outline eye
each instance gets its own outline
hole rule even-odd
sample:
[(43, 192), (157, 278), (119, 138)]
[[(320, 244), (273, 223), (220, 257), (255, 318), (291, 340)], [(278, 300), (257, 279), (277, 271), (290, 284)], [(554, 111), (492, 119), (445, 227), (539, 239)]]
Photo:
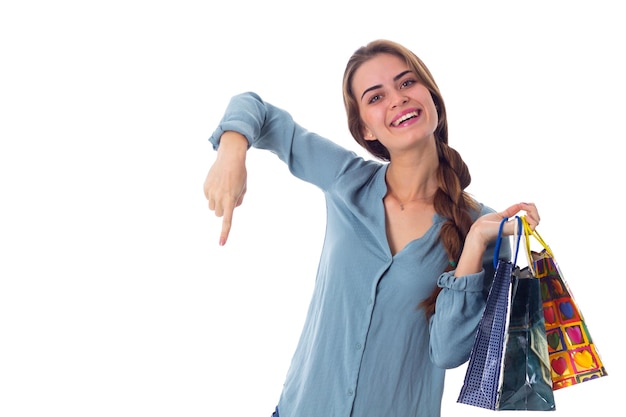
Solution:
[(379, 94), (375, 94), (370, 97), (368, 101), (368, 104), (372, 104), (380, 100), (381, 99), (381, 95)]
[(401, 83), (400, 88), (405, 88), (409, 87), (413, 85), (417, 82), (415, 79), (406, 79)]

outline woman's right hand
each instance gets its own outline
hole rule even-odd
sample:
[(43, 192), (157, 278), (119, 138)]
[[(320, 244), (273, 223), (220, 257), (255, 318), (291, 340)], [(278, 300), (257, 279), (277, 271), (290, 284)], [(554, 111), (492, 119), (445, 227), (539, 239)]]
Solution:
[(209, 209), (215, 212), (216, 217), (223, 217), (222, 226), (219, 242), (221, 246), (226, 243), (231, 228), (234, 209), (242, 204), (247, 188), (247, 172), (245, 162), (246, 154), (248, 147), (248, 140), (242, 135), (232, 130), (222, 133), (216, 159), (208, 173), (204, 183), (204, 192), (207, 199)]

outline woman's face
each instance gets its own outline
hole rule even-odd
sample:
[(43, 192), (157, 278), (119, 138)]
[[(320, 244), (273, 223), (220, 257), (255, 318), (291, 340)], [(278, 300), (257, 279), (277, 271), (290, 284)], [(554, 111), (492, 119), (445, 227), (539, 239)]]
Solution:
[(363, 137), (367, 140), (378, 140), (391, 152), (404, 149), (418, 143), (424, 143), (429, 139), (434, 140), (434, 132), (438, 122), (438, 115), (430, 91), (424, 86), (418, 82), (418, 77), (407, 65), (403, 60), (391, 54), (381, 53), (361, 65), (356, 71), (353, 78), (352, 90), (358, 103), (360, 115), (364, 125)]

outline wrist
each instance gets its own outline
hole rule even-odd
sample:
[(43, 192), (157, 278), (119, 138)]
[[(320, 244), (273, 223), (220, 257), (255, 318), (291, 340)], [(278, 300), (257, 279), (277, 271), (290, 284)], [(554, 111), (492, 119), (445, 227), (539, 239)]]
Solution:
[(476, 250), (483, 252), (485, 251), (489, 243), (482, 232), (478, 229), (477, 223), (474, 223), (470, 229), (467, 235), (464, 243), (464, 247), (468, 246)]
[(227, 131), (222, 134), (217, 152), (218, 152), (218, 157), (224, 157), (224, 156), (240, 158), (244, 159), (248, 149), (249, 143), (245, 136), (235, 131)]
[(470, 230), (464, 243), (463, 250), (459, 259), (458, 264), (455, 270), (455, 276), (463, 276), (479, 272), (482, 270), (482, 260), (488, 244), (482, 239), (479, 232)]

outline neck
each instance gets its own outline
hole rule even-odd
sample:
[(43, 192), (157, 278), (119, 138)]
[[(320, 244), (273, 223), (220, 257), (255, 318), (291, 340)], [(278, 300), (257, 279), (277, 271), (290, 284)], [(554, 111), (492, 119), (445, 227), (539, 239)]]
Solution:
[(412, 161), (400, 160), (392, 160), (389, 164), (386, 174), (386, 181), (389, 192), (402, 204), (412, 201), (423, 200), (430, 200), (433, 196), (438, 188), (437, 171), (439, 162), (437, 158), (420, 158), (422, 159)]

